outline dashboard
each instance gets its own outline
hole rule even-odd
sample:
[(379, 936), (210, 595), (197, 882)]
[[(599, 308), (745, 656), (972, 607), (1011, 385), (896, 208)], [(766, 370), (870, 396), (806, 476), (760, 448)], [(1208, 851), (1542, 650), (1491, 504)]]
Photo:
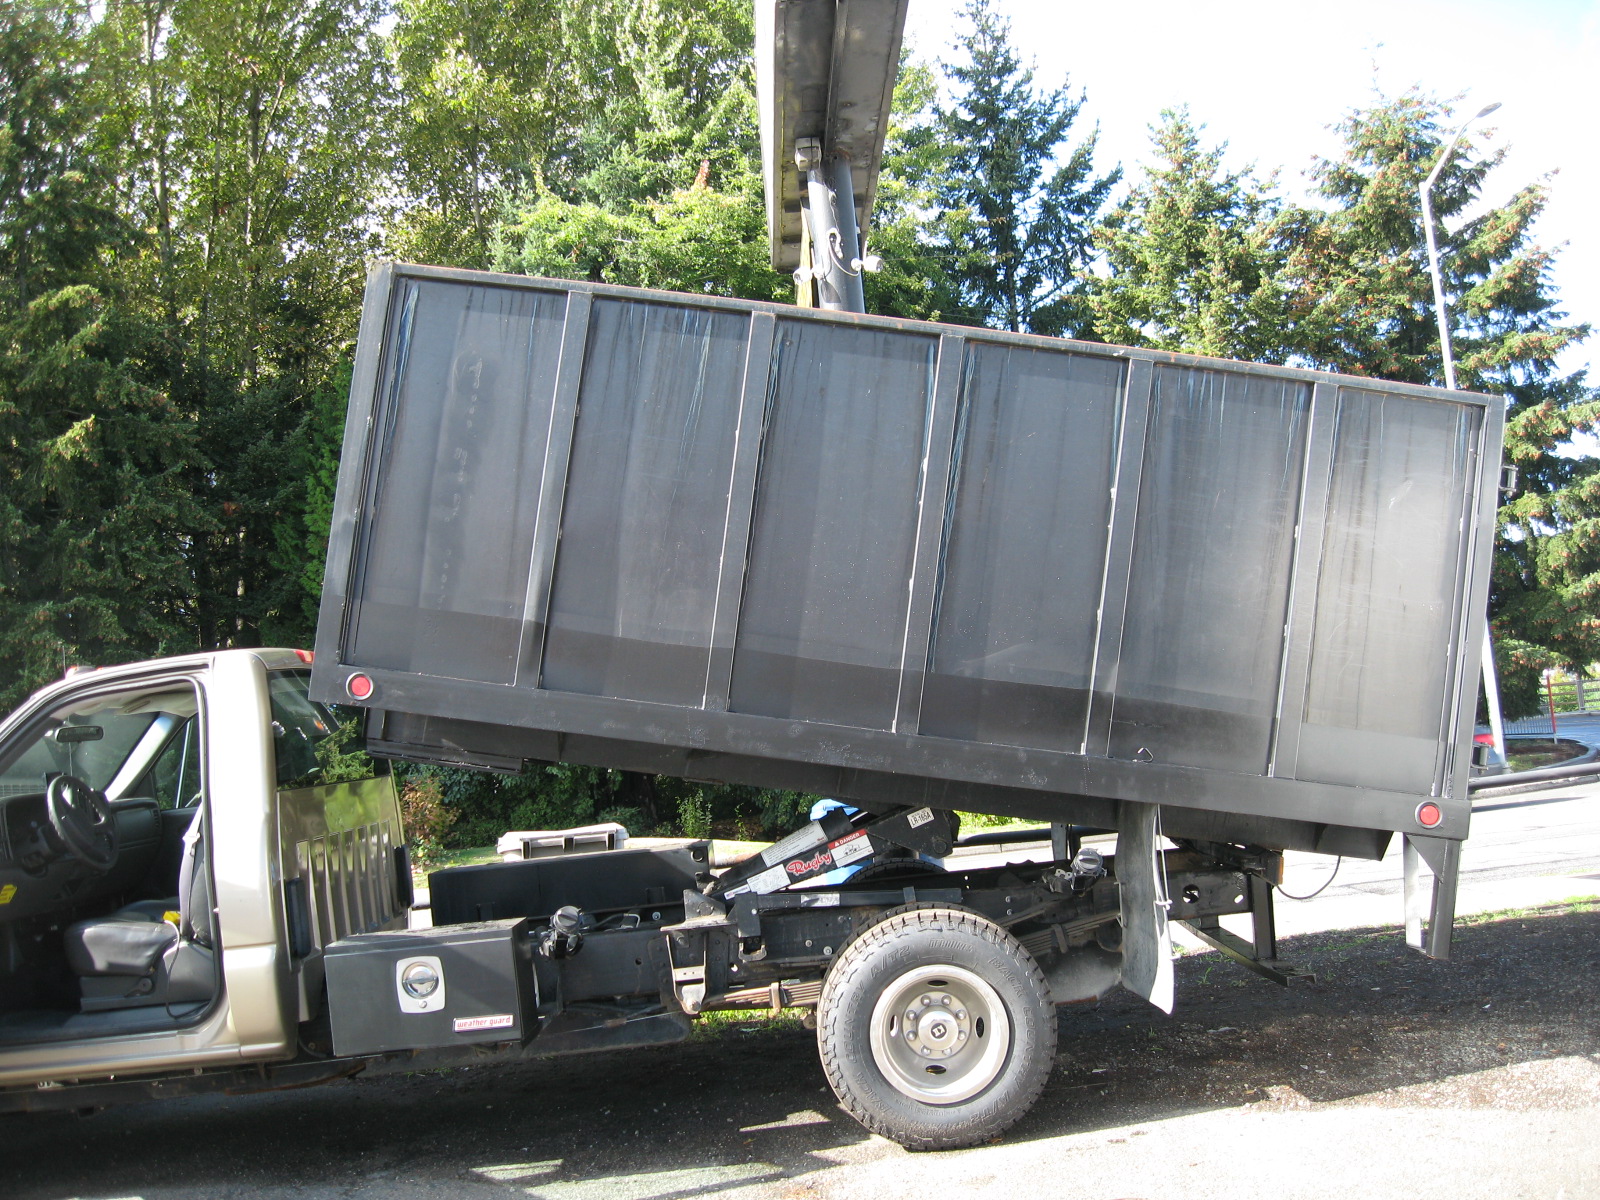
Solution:
[(53, 913), (64, 916), (108, 899), (135, 891), (151, 872), (160, 851), (162, 827), (159, 805), (153, 799), (133, 798), (111, 802), (119, 838), (118, 856), (108, 872), (95, 872), (64, 852), (50, 829), (43, 792), (13, 795), (0, 799), (0, 924)]

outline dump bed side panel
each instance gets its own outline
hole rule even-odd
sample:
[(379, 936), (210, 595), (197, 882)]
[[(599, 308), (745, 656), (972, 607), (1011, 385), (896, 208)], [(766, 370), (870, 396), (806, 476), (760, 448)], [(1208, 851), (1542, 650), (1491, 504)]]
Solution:
[(376, 684), (368, 703), (414, 734), (429, 724), (508, 732), (450, 748), (462, 762), (524, 757), (530, 740), (559, 757), (565, 738), (591, 756), (672, 763), (684, 774), (748, 776), (801, 788), (857, 770), (906, 791), (987, 797), (969, 806), (1069, 812), (1073, 798), (1126, 799), (1359, 828), (1411, 831), (1420, 798), (1442, 801), (1445, 836), (1465, 836), (1467, 812), (1459, 737), (1469, 727), (1492, 527), (1502, 405), (1487, 398), (1313, 373), (920, 323), (541, 280), (391, 265), (369, 282), (330, 552), (313, 687), (322, 698), (351, 701), (345, 681), (358, 669)]

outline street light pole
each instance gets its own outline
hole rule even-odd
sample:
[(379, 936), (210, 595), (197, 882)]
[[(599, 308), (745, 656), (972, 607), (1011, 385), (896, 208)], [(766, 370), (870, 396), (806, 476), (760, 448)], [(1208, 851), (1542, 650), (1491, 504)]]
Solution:
[[(1485, 106), (1472, 116), (1463, 121), (1439, 155), (1430, 173), (1419, 188), (1445, 382), (1447, 389), (1457, 390), (1457, 384), (1448, 315), (1439, 260), (1431, 198), (1431, 191), (1467, 129), (1473, 122), (1497, 110), (1501, 105), (1497, 102)], [(1482, 675), (1495, 750), (1503, 762), (1506, 758), (1504, 724), (1499, 695), (1491, 632), (1486, 622), (1482, 650)]]
[(1431, 202), (1431, 191), (1467, 128), (1475, 121), (1497, 110), (1501, 106), (1498, 101), (1484, 107), (1471, 117), (1463, 121), (1440, 154), (1432, 170), (1420, 187), (1420, 194), (1425, 235), (1427, 246), (1446, 387), (1452, 391), (1457, 388), (1448, 316), (1442, 281)]

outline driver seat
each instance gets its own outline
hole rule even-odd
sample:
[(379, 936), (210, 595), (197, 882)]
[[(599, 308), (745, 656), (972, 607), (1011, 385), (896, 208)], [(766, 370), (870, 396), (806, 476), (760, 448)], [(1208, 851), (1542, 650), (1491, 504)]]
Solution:
[[(178, 877), (179, 897), (168, 900), (134, 902), (107, 916), (88, 919), (70, 926), (64, 935), (67, 962), (79, 979), (81, 1011), (91, 1012), (159, 1005), (187, 1005), (208, 1001), (215, 992), (215, 935), (201, 813), (198, 807), (183, 838), (184, 847)], [(176, 925), (167, 918), (172, 912), (180, 916)]]

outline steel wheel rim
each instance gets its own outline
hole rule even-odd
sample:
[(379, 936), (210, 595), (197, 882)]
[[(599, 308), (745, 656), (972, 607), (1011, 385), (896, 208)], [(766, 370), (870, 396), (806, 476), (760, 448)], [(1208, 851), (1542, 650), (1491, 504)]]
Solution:
[(1001, 1074), (1012, 1040), (1010, 1017), (996, 990), (971, 970), (946, 964), (932, 964), (907, 970), (885, 987), (873, 1009), (870, 1027), (870, 1047), (877, 1069), (895, 1090), (920, 1102), (938, 1105), (956, 1104), (979, 1094)]

